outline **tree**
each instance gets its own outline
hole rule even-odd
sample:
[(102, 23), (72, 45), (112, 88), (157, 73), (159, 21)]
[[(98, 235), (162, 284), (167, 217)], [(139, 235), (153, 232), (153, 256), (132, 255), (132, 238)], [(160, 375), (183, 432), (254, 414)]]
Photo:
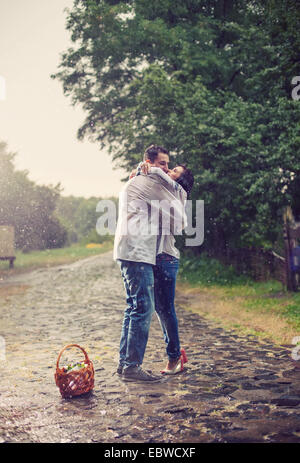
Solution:
[(79, 138), (87, 137), (103, 146), (108, 146), (116, 162), (129, 170), (139, 161), (146, 146), (154, 141), (170, 148), (176, 162), (187, 161), (195, 174), (196, 183), (192, 198), (205, 200), (206, 242), (209, 247), (273, 246), (281, 229), (282, 208), (295, 201), (295, 186), (299, 180), (300, 165), (299, 152), (299, 131), (300, 109), (297, 102), (291, 100), (289, 84), (292, 76), (285, 73), (295, 72), (296, 47), (288, 48), (293, 32), (299, 44), (300, 35), (296, 26), (299, 15), (293, 2), (229, 0), (191, 0), (117, 1), (75, 0), (73, 9), (69, 12), (67, 25), (75, 46), (62, 55), (60, 70), (52, 76), (62, 82), (65, 95), (71, 96), (73, 105), (81, 104), (88, 115), (77, 133)]
[[(61, 195), (56, 204), (55, 214), (59, 221), (63, 223), (68, 233), (68, 241), (69, 243), (81, 241), (81, 242), (85, 241), (89, 242), (91, 240), (98, 243), (103, 242), (106, 238), (98, 234), (96, 230), (96, 226), (99, 215), (96, 209), (97, 205), (102, 198), (91, 197), (89, 198), (69, 196), (65, 197)], [(117, 209), (117, 198), (107, 198), (114, 201)]]
[(50, 186), (40, 186), (29, 180), (27, 171), (16, 171), (14, 165), (14, 160), (16, 153), (8, 153), (6, 143), (0, 142), (0, 149), (0, 225), (12, 225), (15, 229), (15, 233), (16, 247), (25, 250), (50, 248), (64, 246), (66, 239), (66, 231), (59, 221), (52, 215), (61, 190), (59, 184), (54, 187)]

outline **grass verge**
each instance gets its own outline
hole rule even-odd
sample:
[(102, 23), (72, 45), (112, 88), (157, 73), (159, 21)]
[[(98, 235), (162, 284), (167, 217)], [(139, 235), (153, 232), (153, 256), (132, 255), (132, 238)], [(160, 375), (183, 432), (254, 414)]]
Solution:
[(198, 313), (209, 319), (216, 321), (226, 329), (232, 329), (242, 334), (252, 334), (259, 337), (268, 339), (278, 344), (291, 344), (294, 337), (300, 335), (300, 293), (287, 292), (279, 281), (256, 282), (246, 275), (238, 275), (231, 266), (226, 267), (216, 260), (203, 255), (200, 257), (183, 257), (179, 274), (177, 289), (178, 293), (185, 296), (183, 307)]
[(77, 260), (106, 252), (112, 249), (113, 245), (111, 241), (105, 241), (104, 243), (95, 245), (75, 244), (68, 247), (53, 249), (38, 250), (25, 253), (18, 251), (16, 253), (16, 257), (13, 269), (8, 269), (9, 265), (8, 261), (0, 261), (0, 280), (3, 280), (9, 276), (43, 267), (47, 267), (71, 263)]

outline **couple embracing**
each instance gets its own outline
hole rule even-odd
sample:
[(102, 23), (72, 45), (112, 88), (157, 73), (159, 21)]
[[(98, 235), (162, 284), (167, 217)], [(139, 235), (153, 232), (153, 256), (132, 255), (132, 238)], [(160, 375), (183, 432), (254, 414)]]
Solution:
[(150, 324), (153, 312), (156, 311), (164, 336), (168, 361), (165, 369), (160, 372), (166, 375), (175, 374), (183, 370), (183, 365), (187, 360), (185, 352), (180, 346), (177, 317), (174, 305), (176, 280), (179, 264), (179, 252), (176, 248), (174, 235), (182, 233), (182, 229), (186, 226), (185, 203), (194, 181), (191, 171), (183, 164), (169, 170), (169, 155), (167, 150), (157, 145), (152, 145), (145, 150), (144, 160), (133, 173), (120, 194), (119, 201), (119, 214), (114, 245), (114, 260), (118, 261), (125, 288), (127, 306), (124, 313), (121, 335), (118, 367), (117, 372), (125, 381), (159, 381), (161, 377), (141, 368), (148, 339)]

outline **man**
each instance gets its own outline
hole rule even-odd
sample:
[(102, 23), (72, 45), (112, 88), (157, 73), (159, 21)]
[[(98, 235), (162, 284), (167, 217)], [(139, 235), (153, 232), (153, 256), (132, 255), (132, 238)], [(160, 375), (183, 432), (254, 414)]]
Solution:
[[(119, 205), (119, 216), (115, 238), (114, 249), (114, 258), (119, 264), (125, 287), (127, 307), (124, 314), (120, 344), (120, 356), (118, 372), (126, 380), (156, 381), (161, 378), (145, 371), (141, 368), (147, 343), (151, 319), (155, 307), (154, 296), (154, 279), (153, 268), (156, 263), (157, 245), (159, 229), (159, 219), (153, 219), (152, 210), (153, 204), (163, 199), (170, 203), (174, 198), (158, 177), (144, 176), (140, 175), (129, 180), (120, 194)], [(167, 173), (169, 159), (168, 152), (163, 148), (152, 144), (146, 151), (145, 155), (155, 167), (159, 167)], [(170, 213), (170, 209), (166, 213)]]
[[(165, 172), (167, 173), (169, 169), (168, 168), (169, 158), (168, 151), (162, 147), (155, 145), (150, 145), (146, 150), (144, 155), (144, 159), (146, 162), (146, 160), (150, 162), (152, 166), (159, 167)], [(136, 170), (133, 170), (130, 176), (130, 179), (134, 177), (136, 173)]]

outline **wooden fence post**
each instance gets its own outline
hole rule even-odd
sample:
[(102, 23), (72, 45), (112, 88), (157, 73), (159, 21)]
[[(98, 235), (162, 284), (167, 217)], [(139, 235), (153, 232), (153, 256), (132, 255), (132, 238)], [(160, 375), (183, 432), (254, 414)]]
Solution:
[(286, 286), (288, 290), (293, 291), (298, 291), (298, 286), (297, 279), (298, 277), (292, 267), (292, 252), (295, 248), (297, 243), (297, 239), (300, 238), (300, 229), (299, 224), (296, 224), (293, 215), (291, 208), (288, 206), (285, 211), (283, 216), (284, 226), (283, 235), (284, 239), (285, 251), (286, 282)]
[(283, 236), (284, 240), (285, 258), (285, 281), (287, 290), (292, 290), (291, 268), (290, 256), (291, 256), (290, 242), (289, 221), (289, 211), (287, 207), (283, 215)]

